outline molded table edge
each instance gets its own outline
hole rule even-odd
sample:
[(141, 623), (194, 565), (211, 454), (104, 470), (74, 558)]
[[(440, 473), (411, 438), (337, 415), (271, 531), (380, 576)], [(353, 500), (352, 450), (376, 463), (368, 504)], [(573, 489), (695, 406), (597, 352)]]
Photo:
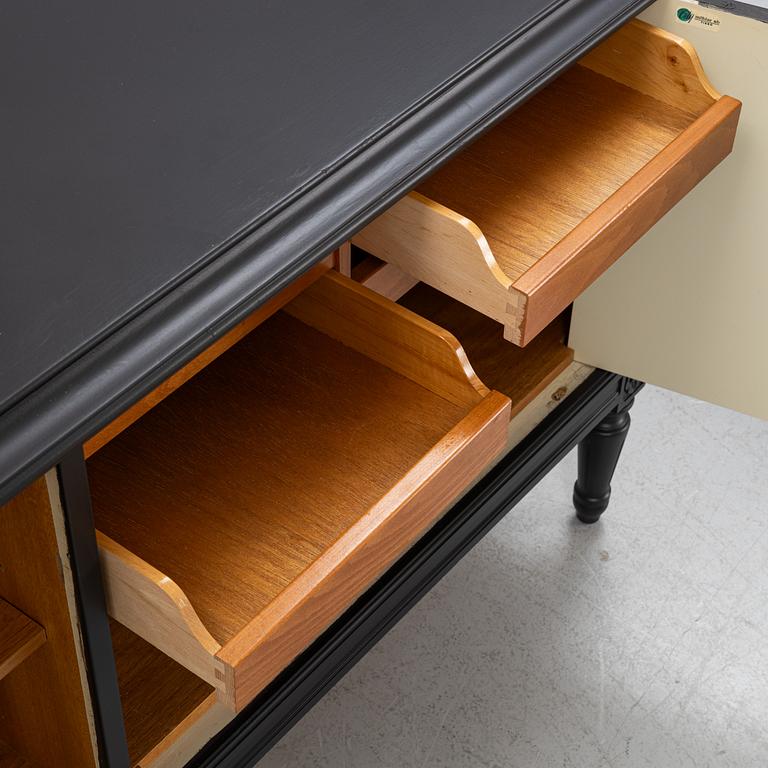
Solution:
[(69, 449), (82, 442), (165, 379), (257, 307), (344, 241), (484, 130), (495, 123), (615, 29), (650, 4), (650, 0), (579, 0), (556, 3), (549, 13), (438, 92), (420, 108), (389, 127), (376, 141), (350, 153), (347, 162), (295, 199), (257, 229), (230, 248), (0, 416), (0, 505), (53, 465)]

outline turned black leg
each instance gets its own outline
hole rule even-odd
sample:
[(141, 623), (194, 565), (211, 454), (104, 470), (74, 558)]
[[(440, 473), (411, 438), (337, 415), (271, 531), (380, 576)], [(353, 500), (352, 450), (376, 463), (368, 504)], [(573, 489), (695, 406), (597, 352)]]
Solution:
[(595, 523), (608, 506), (611, 492), (611, 482), (630, 424), (629, 409), (634, 401), (630, 398), (615, 411), (606, 416), (578, 445), (578, 478), (574, 487), (573, 500), (578, 520), (588, 524)]

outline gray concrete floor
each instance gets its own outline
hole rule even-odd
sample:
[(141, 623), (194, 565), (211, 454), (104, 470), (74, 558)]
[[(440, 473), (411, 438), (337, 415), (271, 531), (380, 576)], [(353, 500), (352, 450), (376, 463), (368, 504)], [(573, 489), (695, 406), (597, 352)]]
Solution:
[(613, 501), (602, 522), (588, 528), (573, 522), (569, 498), (575, 471), (574, 453), (559, 466), (329, 693), (260, 764), (260, 768), (470, 768), (706, 767), (765, 768), (768, 757), (768, 424), (661, 390), (646, 387), (633, 409), (633, 424), (613, 485)]

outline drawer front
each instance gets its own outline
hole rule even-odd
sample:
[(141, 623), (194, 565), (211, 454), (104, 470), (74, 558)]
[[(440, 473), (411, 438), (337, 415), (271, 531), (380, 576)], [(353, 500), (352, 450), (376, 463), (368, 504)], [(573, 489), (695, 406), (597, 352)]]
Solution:
[(427, 529), (505, 446), (510, 415), (510, 399), (480, 383), (455, 338), (434, 324), (333, 272), (321, 278), (287, 306), (94, 454), (88, 464), (110, 613), (114, 618), (207, 682), (230, 710), (240, 710)]
[(564, 74), (359, 233), (353, 243), (504, 324), (506, 339), (521, 346), (528, 343), (731, 151), (741, 103), (717, 93), (707, 81), (694, 50), (682, 39), (638, 21), (626, 25)]

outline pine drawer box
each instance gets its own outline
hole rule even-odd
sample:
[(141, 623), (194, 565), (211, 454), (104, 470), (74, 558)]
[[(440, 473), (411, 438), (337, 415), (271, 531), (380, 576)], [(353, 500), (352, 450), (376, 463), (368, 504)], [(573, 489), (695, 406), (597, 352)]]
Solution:
[(732, 150), (741, 103), (728, 96), (720, 96), (709, 83), (691, 46), (680, 38), (636, 20), (622, 28), (465, 150), (358, 234), (352, 241), (368, 252), (503, 323), (507, 340), (524, 346), (549, 323)]
[[(423, 285), (403, 296), (404, 307), (333, 271), (327, 271), (241, 339), (175, 389), (150, 398), (152, 408), (139, 408), (131, 424), (111, 425), (86, 447), (89, 480), (102, 567), (131, 755), (137, 766), (163, 766), (174, 748), (210, 738), (208, 718), (225, 723), (269, 683), (441, 516), (505, 449), (545, 416), (586, 375), (565, 345), (566, 323), (559, 317), (526, 351), (504, 342), (500, 324)], [(146, 705), (160, 680), (162, 690), (186, 690), (166, 718)], [(490, 390), (473, 370), (474, 364), (493, 385)], [(450, 333), (431, 319), (450, 325)]]
[(330, 273), (89, 459), (89, 471), (110, 611), (118, 620), (219, 690), (226, 704), (238, 711), (431, 524), (438, 513), (505, 445), (510, 405), (508, 398), (485, 388), (470, 368), (457, 341), (432, 324), (339, 275)]

